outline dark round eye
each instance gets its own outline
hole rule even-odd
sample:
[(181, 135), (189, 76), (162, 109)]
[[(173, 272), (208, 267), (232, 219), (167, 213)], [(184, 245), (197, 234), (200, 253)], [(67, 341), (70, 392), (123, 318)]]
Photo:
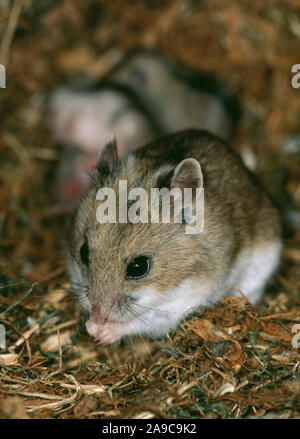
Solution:
[(84, 242), (80, 249), (80, 256), (82, 261), (84, 265), (88, 266), (89, 264), (89, 248), (87, 242)]
[(128, 279), (138, 279), (143, 277), (147, 275), (150, 269), (150, 258), (147, 256), (139, 256), (135, 258), (127, 265), (126, 274)]

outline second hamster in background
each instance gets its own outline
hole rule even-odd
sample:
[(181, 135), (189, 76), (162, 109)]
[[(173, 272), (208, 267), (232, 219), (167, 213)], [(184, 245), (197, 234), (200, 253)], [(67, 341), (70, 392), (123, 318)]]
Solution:
[(113, 69), (108, 78), (117, 83), (131, 87), (137, 95), (144, 103), (159, 123), (164, 134), (191, 128), (204, 129), (221, 138), (228, 141), (234, 132), (240, 116), (240, 110), (236, 98), (230, 95), (224, 84), (217, 80), (211, 72), (190, 70), (158, 52), (153, 50), (138, 49), (130, 54)]
[(178, 64), (156, 51), (143, 49), (139, 49), (126, 56), (102, 81), (94, 83), (90, 78), (82, 84), (78, 81), (71, 85), (55, 89), (50, 98), (47, 123), (55, 141), (63, 145), (64, 153), (58, 172), (57, 195), (62, 210), (69, 209), (86, 189), (89, 181), (85, 173), (91, 171), (96, 162), (100, 148), (112, 133), (118, 138), (118, 152), (121, 157), (162, 135), (190, 128), (205, 129), (228, 141), (234, 131), (240, 116), (240, 110), (236, 99), (226, 90), (225, 86), (207, 72), (194, 72)]

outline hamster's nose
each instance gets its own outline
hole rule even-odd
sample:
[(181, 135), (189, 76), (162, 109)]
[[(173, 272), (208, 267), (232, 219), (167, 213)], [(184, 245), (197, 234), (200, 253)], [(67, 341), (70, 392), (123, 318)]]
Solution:
[(119, 305), (121, 306), (125, 304), (126, 300), (126, 296), (125, 296), (122, 294), (119, 294), (115, 295), (112, 299), (112, 305)]

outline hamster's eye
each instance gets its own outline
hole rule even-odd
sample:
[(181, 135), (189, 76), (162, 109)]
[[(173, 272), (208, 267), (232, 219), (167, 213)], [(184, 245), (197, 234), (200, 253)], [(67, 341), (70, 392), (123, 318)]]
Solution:
[(150, 258), (147, 256), (139, 256), (135, 258), (127, 265), (126, 273), (128, 279), (138, 279), (143, 277), (147, 275), (150, 269)]
[(87, 242), (84, 242), (80, 249), (80, 253), (81, 261), (82, 261), (84, 265), (88, 266), (89, 264), (89, 248)]

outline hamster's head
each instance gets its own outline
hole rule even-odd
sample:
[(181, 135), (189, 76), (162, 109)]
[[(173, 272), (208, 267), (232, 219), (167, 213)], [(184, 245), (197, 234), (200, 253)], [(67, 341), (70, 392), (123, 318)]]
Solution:
[[(199, 252), (199, 243), (193, 234), (184, 233), (186, 224), (175, 220), (183, 212), (172, 201), (173, 213), (169, 222), (152, 223), (150, 219), (150, 196), (141, 202), (142, 195), (151, 194), (151, 188), (167, 187), (181, 189), (188, 187), (194, 189), (202, 187), (202, 175), (199, 163), (193, 158), (187, 159), (177, 165), (165, 165), (155, 169), (149, 166), (134, 153), (122, 159), (118, 158), (116, 141), (111, 141), (102, 149), (91, 187), (79, 204), (71, 222), (68, 240), (68, 263), (72, 286), (82, 306), (91, 315), (86, 324), (88, 332), (103, 343), (112, 343), (125, 335), (144, 334), (155, 337), (165, 334), (174, 327), (187, 312), (205, 302), (205, 293), (210, 287), (204, 275), (202, 280), (200, 267), (207, 264), (207, 251)], [(115, 220), (113, 210), (109, 214), (110, 222), (105, 223), (100, 219), (115, 207), (117, 212)], [(128, 208), (127, 222), (119, 216), (126, 203)], [(148, 207), (148, 220), (141, 214), (141, 210)], [(128, 198), (125, 202), (124, 187), (125, 184)], [(196, 198), (191, 197), (191, 206)], [(105, 190), (106, 197), (99, 190)], [(144, 191), (141, 196), (141, 187)]]

